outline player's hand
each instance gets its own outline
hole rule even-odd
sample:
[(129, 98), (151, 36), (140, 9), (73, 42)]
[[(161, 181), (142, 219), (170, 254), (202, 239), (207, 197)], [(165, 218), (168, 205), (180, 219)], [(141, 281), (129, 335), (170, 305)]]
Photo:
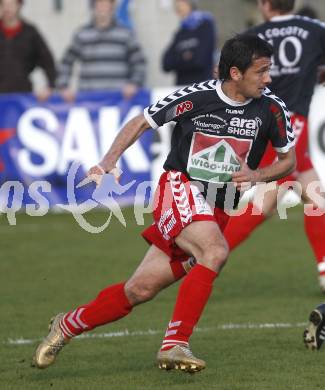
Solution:
[(114, 176), (116, 183), (119, 183), (120, 177), (122, 173), (122, 172), (119, 168), (115, 167), (114, 167), (107, 172), (104, 169), (100, 164), (98, 164), (90, 168), (86, 175), (86, 178), (80, 182), (77, 186), (77, 188), (79, 188), (89, 183), (93, 182), (97, 185), (95, 186), (97, 187), (102, 183), (103, 177), (106, 173), (112, 174)]
[(245, 191), (249, 189), (256, 184), (259, 180), (259, 175), (257, 170), (251, 170), (248, 166), (244, 160), (237, 156), (237, 158), (239, 162), (241, 167), (240, 171), (236, 172), (232, 174), (232, 180), (238, 190)]
[(87, 176), (86, 178), (87, 182), (95, 182), (96, 186), (98, 186), (100, 185), (103, 178), (103, 175), (106, 173), (104, 169), (98, 164), (90, 168), (86, 175)]
[(114, 166), (112, 169), (109, 168), (106, 170), (99, 164), (91, 168), (90, 169), (87, 173), (87, 177), (88, 181), (91, 181), (96, 183), (96, 187), (100, 185), (104, 175), (107, 173), (113, 175), (116, 183), (119, 183), (120, 177), (122, 173), (122, 171), (118, 168)]

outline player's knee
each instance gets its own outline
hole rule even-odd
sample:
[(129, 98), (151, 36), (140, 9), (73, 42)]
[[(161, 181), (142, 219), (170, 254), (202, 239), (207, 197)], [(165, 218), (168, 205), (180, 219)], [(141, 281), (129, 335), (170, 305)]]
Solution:
[(226, 240), (222, 240), (224, 241), (219, 242), (216, 244), (206, 246), (203, 251), (202, 255), (202, 259), (201, 263), (209, 268), (214, 270), (216, 271), (220, 271), (221, 269), (225, 264), (227, 260), (229, 252), (228, 244), (227, 244)]
[(147, 283), (141, 283), (138, 281), (134, 281), (130, 280), (126, 283), (125, 288), (125, 293), (127, 297), (131, 304), (135, 305), (151, 300), (157, 293), (156, 289), (151, 285)]

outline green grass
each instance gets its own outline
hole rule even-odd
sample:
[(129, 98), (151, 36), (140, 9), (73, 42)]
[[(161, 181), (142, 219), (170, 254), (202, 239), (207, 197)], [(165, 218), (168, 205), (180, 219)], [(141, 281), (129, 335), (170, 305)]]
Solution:
[[(136, 225), (131, 210), (124, 211), (127, 218), (127, 230), (117, 222), (112, 223), (106, 231), (95, 236), (83, 231), (70, 215), (50, 215), (41, 218), (18, 215), (17, 227), (8, 226), (4, 216), (0, 217), (1, 252), (0, 271), (0, 389), (117, 389), (158, 389), (283, 390), (311, 390), (324, 388), (323, 370), (325, 359), (324, 351), (312, 352), (305, 349), (302, 342), (303, 326), (271, 329), (221, 329), (224, 324), (302, 323), (307, 321), (308, 314), (323, 298), (318, 289), (316, 269), (311, 251), (303, 232), (302, 208), (297, 208), (289, 213), (289, 220), (284, 221), (274, 218), (255, 232), (253, 237), (233, 252), (221, 276), (216, 282), (213, 294), (199, 325), (200, 330), (192, 338), (191, 345), (195, 354), (208, 362), (207, 370), (192, 376), (177, 372), (165, 373), (155, 367), (155, 356), (171, 313), (178, 285), (163, 292), (153, 301), (136, 308), (131, 315), (118, 322), (97, 329), (92, 333), (158, 330), (157, 334), (149, 335), (74, 340), (61, 354), (56, 365), (44, 371), (30, 368), (30, 360), (37, 343), (22, 345), (9, 345), (8, 339), (38, 339), (45, 335), (48, 321), (53, 314), (71, 309), (94, 298), (103, 287), (127, 278), (132, 272), (148, 247), (138, 234), (143, 228)], [(105, 212), (89, 216), (99, 225), (105, 221)]]

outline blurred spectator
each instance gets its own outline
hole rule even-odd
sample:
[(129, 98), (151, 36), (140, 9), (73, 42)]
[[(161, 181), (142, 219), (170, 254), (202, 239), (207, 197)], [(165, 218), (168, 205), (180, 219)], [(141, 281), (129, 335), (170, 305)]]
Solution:
[(214, 19), (210, 13), (198, 10), (196, 0), (175, 0), (175, 8), (177, 13), (181, 20), (181, 24), (170, 45), (164, 54), (162, 60), (163, 70), (167, 72), (172, 71), (176, 73), (176, 85), (186, 85), (191, 83), (198, 82), (213, 78), (214, 59), (216, 50), (217, 40), (216, 27)]
[(93, 20), (88, 24), (80, 28), (74, 36), (71, 45), (67, 50), (60, 65), (57, 85), (66, 101), (73, 101), (75, 97), (75, 93), (69, 85), (72, 74), (74, 62), (78, 61), (81, 66), (79, 78), (79, 90), (81, 91), (121, 89), (125, 98), (131, 98), (144, 83), (145, 75), (145, 60), (141, 49), (137, 41), (134, 36), (134, 32), (118, 24), (114, 16), (116, 0), (92, 0)]
[(32, 71), (37, 67), (42, 68), (46, 75), (48, 83), (47, 87), (37, 93), (38, 100), (46, 100), (50, 95), (55, 82), (55, 67), (54, 60), (50, 51), (37, 29), (32, 25), (23, 20), (20, 15), (23, 0), (0, 0), (0, 13), (1, 17), (0, 22), (0, 93), (25, 92), (32, 92), (32, 84), (29, 78)]

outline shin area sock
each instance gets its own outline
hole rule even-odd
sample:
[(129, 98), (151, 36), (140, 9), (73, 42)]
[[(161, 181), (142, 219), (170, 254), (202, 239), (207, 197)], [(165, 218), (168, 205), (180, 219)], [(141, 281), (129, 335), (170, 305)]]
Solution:
[(217, 273), (199, 264), (197, 264), (187, 275), (182, 282), (180, 286), (174, 311), (172, 318), (170, 322), (164, 338), (161, 350), (167, 350), (178, 344), (181, 345), (187, 345), (194, 328), (200, 318), (212, 290), (214, 280), (217, 276)]
[(305, 231), (314, 252), (318, 266), (318, 270), (320, 275), (325, 275), (325, 214), (318, 216), (309, 216), (305, 214), (304, 217)]
[(125, 295), (124, 288), (125, 283), (120, 283), (108, 287), (101, 291), (96, 298), (96, 299), (87, 304), (81, 306), (65, 315), (60, 324), (61, 330), (66, 337), (73, 337), (80, 334), (85, 331), (90, 330), (98, 326), (106, 324), (117, 320), (129, 314), (132, 309), (132, 306)]

